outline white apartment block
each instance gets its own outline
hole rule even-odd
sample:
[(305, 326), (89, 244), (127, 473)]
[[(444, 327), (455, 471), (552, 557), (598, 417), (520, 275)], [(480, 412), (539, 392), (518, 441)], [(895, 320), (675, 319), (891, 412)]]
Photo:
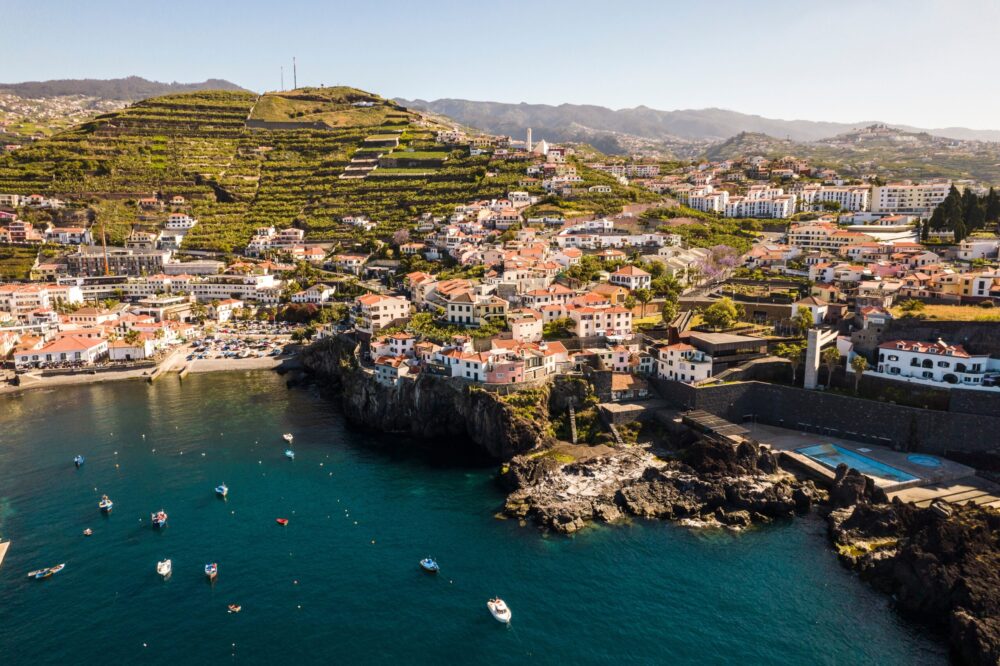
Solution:
[(688, 383), (693, 383), (712, 377), (712, 357), (688, 344), (682, 343), (676, 343), (655, 348), (657, 368), (657, 376), (661, 378)]
[(724, 213), (725, 217), (738, 218), (767, 218), (780, 219), (787, 218), (794, 214), (796, 205), (796, 195), (786, 195), (782, 194), (772, 198), (752, 197), (731, 197), (726, 204)]
[(917, 215), (923, 217), (929, 217), (935, 207), (945, 199), (951, 187), (951, 182), (945, 181), (937, 181), (924, 183), (891, 183), (884, 186), (874, 186), (871, 197), (871, 211), (877, 213), (900, 213)]
[(805, 185), (798, 194), (800, 205), (805, 206), (817, 206), (824, 202), (834, 202), (839, 204), (841, 210), (847, 212), (860, 212), (869, 211), (871, 189), (866, 186), (851, 186), (837, 187), (814, 185)]

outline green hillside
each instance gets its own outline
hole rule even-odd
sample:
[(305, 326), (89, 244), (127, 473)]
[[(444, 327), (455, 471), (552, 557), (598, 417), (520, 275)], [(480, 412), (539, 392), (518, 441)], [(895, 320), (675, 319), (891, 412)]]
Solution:
[[(0, 192), (50, 195), (90, 207), (105, 225), (111, 242), (121, 242), (132, 225), (156, 222), (142, 219), (134, 200), (157, 193), (186, 196), (199, 223), (185, 238), (185, 248), (228, 251), (242, 248), (257, 226), (303, 227), (311, 240), (358, 239), (358, 231), (339, 222), (342, 216), (363, 214), (380, 224), (370, 235), (386, 238), (424, 212), (446, 212), (451, 205), (473, 199), (503, 196), (524, 177), (524, 164), (490, 160), (435, 143), (437, 123), (378, 96), (349, 88), (323, 88), (257, 95), (236, 91), (204, 91), (147, 99), (0, 158)], [(376, 162), (382, 155), (400, 158), (383, 161), (388, 168), (371, 171), (367, 177), (340, 177), (359, 173), (351, 158)]]

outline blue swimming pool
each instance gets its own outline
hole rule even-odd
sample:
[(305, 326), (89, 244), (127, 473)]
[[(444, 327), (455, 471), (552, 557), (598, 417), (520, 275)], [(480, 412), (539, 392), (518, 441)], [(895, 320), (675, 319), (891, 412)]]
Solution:
[(933, 456), (921, 454), (908, 455), (907, 459), (911, 462), (918, 465), (926, 467), (941, 467), (941, 461)]
[(798, 449), (795, 451), (804, 455), (831, 469), (835, 469), (839, 464), (843, 463), (869, 476), (900, 482), (913, 481), (919, 478), (896, 468), (850, 450), (834, 444), (822, 444)]

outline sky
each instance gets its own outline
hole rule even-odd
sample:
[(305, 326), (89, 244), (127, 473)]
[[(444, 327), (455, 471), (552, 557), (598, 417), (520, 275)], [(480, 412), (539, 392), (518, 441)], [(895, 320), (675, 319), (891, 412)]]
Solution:
[(956, 126), (1000, 130), (1000, 93), (995, 42), (1000, 19), (1000, 0), (842, 0), (822, 3), (785, 0), (646, 1), (482, 0), (274, 0), (145, 2), (141, 0), (0, 0), (5, 27), (0, 54), (0, 82), (65, 78), (112, 78), (135, 75), (155, 80), (188, 82), (220, 77), (256, 91), (279, 89), (281, 65), (290, 88), (292, 56), (297, 58), (299, 85), (350, 85), (389, 97), (432, 99), (447, 97), (508, 102), (593, 104), (617, 108), (644, 106), (665, 110), (716, 107), (775, 118), (855, 122), (869, 119), (929, 128)]

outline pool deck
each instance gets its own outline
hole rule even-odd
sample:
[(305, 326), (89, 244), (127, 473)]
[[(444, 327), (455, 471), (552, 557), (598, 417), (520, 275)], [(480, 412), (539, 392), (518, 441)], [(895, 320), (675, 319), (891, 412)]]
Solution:
[(936, 456), (941, 464), (936, 467), (925, 467), (908, 460), (909, 453), (899, 452), (880, 446), (767, 425), (754, 423), (750, 428), (750, 436), (777, 451), (781, 451), (783, 458), (811, 476), (822, 476), (832, 481), (834, 474), (827, 467), (795, 451), (801, 448), (828, 443), (837, 445), (917, 477), (916, 480), (902, 482), (870, 475), (878, 486), (883, 488), (891, 496), (911, 490), (939, 486), (943, 489), (949, 488), (959, 480), (963, 480), (963, 485), (969, 485), (970, 478), (984, 483), (989, 483), (975, 476), (975, 470), (965, 465)]

